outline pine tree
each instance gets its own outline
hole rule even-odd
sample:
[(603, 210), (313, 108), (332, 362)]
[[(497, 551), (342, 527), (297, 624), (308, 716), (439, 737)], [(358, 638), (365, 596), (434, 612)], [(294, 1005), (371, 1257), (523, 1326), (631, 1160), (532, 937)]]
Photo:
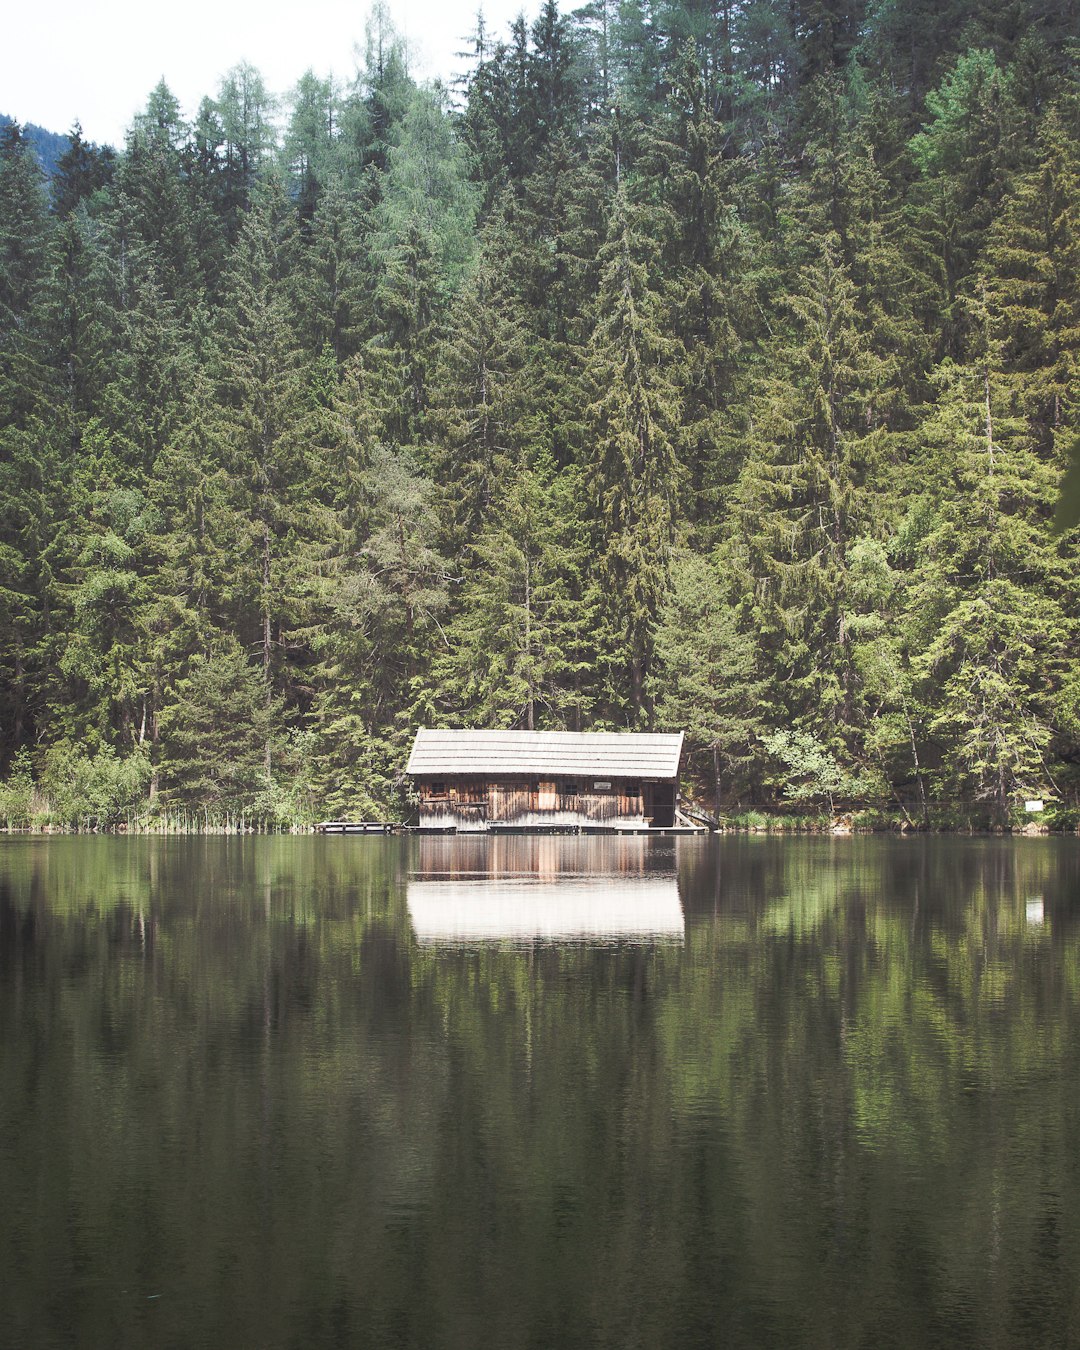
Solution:
[(443, 95), (440, 90), (416, 90), (388, 146), (386, 171), (381, 183), (382, 198), (378, 210), (377, 228), (391, 248), (411, 228), (418, 228), (437, 266), (440, 286), (451, 292), (459, 282), (473, 257), (473, 229), (476, 207), (475, 192), (469, 182), (464, 148), (456, 138)]
[(117, 169), (113, 228), (120, 246), (113, 251), (116, 264), (121, 270), (126, 266), (125, 248), (137, 243), (152, 254), (162, 283), (169, 297), (188, 311), (200, 305), (207, 286), (212, 260), (198, 250), (205, 237), (205, 220), (199, 218), (208, 209), (192, 192), (186, 174), (186, 127), (180, 122), (175, 98), (162, 83), (152, 95), (146, 112), (138, 118), (129, 138), (126, 153)]
[(269, 163), (276, 148), (276, 134), (273, 123), (274, 103), (259, 72), (247, 62), (242, 62), (230, 70), (221, 81), (215, 106), (223, 137), (221, 177), (223, 185), (222, 205), (230, 237), (235, 238), (260, 173)]
[(698, 528), (711, 533), (718, 527), (721, 492), (736, 476), (745, 430), (738, 413), (743, 403), (741, 367), (745, 364), (744, 341), (755, 338), (759, 323), (755, 291), (755, 265), (750, 237), (733, 204), (735, 184), (730, 163), (725, 159), (726, 129), (713, 115), (705, 75), (694, 43), (686, 44), (675, 67), (668, 122), (649, 154), (651, 172), (665, 181), (665, 196), (671, 219), (673, 265), (667, 289), (672, 329), (684, 348), (681, 379), (683, 407), (679, 437), (679, 457), (689, 473), (689, 512)]
[(506, 488), (464, 552), (458, 612), (447, 634), (449, 650), (433, 669), (433, 683), (451, 719), (463, 718), (473, 726), (537, 728), (538, 709), (549, 674), (544, 607), (545, 596), (544, 543), (537, 518), (541, 508), (535, 481), (527, 472)]
[(35, 158), (16, 124), (0, 128), (0, 422), (7, 426), (26, 413), (42, 393), (46, 376), (42, 368), (44, 357), (40, 335), (35, 333), (35, 303), (46, 272), (49, 232), (43, 179)]
[(361, 164), (369, 166), (380, 175), (387, 169), (389, 151), (417, 87), (409, 74), (405, 43), (394, 28), (388, 6), (379, 0), (372, 8), (366, 25), (364, 70), (359, 73), (352, 97), (345, 107), (345, 124)]
[(436, 268), (428, 240), (418, 220), (411, 219), (379, 260), (382, 267), (374, 295), (374, 332), (365, 345), (363, 358), (371, 373), (373, 399), (381, 414), (381, 436), (393, 445), (415, 445), (430, 402), (430, 381), (438, 340), (437, 318), (440, 310)]
[[(855, 682), (852, 695), (858, 706), (855, 721), (862, 729), (863, 768), (869, 766), (882, 783), (888, 783), (896, 801), (909, 823), (927, 829), (931, 822), (928, 765), (931, 709), (916, 687), (918, 682), (912, 659), (912, 641), (919, 641), (907, 620), (909, 576), (892, 564), (905, 553), (905, 537), (918, 529), (919, 515), (914, 511), (886, 546), (880, 539), (867, 536), (855, 540), (848, 549), (843, 624), (846, 639), (851, 648)], [(911, 801), (915, 815), (908, 811), (905, 801)]]
[(343, 502), (339, 515), (343, 548), (329, 569), (322, 599), (324, 614), (316, 644), (321, 657), (320, 687), (312, 711), (320, 764), (316, 781), (331, 810), (381, 818), (395, 792), (394, 777), (402, 769), (415, 724), (430, 724), (435, 716), (434, 695), (427, 674), (433, 653), (447, 642), (441, 624), (447, 601), (447, 571), (436, 549), (438, 523), (431, 505), (432, 487), (408, 453), (355, 445), (354, 437), (368, 442), (374, 414), (366, 410), (361, 390), (338, 405), (344, 451), (353, 458), (359, 450), (360, 468), (352, 501)]
[(1038, 137), (1039, 162), (1027, 172), (1016, 176), (1011, 190), (989, 232), (979, 272), (977, 291), (996, 339), (1001, 345), (1003, 373), (1022, 401), (1042, 451), (1052, 452), (1055, 436), (1070, 431), (1068, 414), (1080, 358), (1080, 309), (1073, 280), (1080, 265), (1080, 154), (1075, 133), (1080, 120), (1080, 103), (1065, 98), (1047, 114)]
[(69, 484), (71, 513), (76, 527), (59, 539), (52, 553), (57, 576), (51, 589), (53, 619), (60, 633), (55, 671), (50, 681), (51, 700), (59, 712), (50, 731), (50, 740), (59, 735), (97, 747), (109, 746), (125, 755), (145, 737), (146, 667), (150, 643), (146, 624), (154, 599), (153, 574), (160, 519), (141, 487), (127, 486), (124, 448), (93, 418), (82, 432), (77, 470)]
[(464, 718), (471, 725), (515, 726), (531, 730), (543, 726), (582, 726), (584, 707), (594, 692), (583, 688), (582, 676), (590, 667), (591, 618), (596, 612), (595, 597), (582, 592), (582, 572), (586, 557), (580, 505), (573, 501), (571, 486), (542, 453), (534, 467), (525, 467), (503, 484), (474, 540), (464, 551), (454, 617), (447, 629), (447, 648), (433, 664), (432, 679), (441, 716), (452, 723)]
[(50, 428), (52, 379), (37, 306), (48, 260), (48, 225), (41, 173), (16, 124), (0, 129), (0, 643), (5, 654), (0, 676), (0, 725), (3, 729), (2, 752), (6, 755), (29, 739), (34, 722), (34, 652), (42, 635), (45, 582), (39, 557), (50, 535), (51, 497), (56, 439)]
[(583, 119), (581, 106), (582, 78), (570, 20), (560, 16), (556, 0), (545, 0), (531, 29), (532, 51), (529, 63), (529, 106), (527, 110), (535, 136), (533, 157), (559, 132), (577, 133)]

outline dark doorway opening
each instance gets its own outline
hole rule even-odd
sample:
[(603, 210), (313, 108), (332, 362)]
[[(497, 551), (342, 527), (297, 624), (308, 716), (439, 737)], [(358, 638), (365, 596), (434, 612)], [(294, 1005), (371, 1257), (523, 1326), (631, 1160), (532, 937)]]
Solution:
[(645, 814), (651, 827), (656, 828), (672, 828), (675, 823), (675, 786), (671, 784), (645, 784)]

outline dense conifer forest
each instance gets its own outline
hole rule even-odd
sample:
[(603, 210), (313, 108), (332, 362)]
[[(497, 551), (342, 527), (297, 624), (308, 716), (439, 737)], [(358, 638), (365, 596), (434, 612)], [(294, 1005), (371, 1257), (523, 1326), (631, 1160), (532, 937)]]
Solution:
[(1080, 796), (1079, 533), (1054, 527), (1055, 504), (1080, 425), (1080, 85), (1075, 59), (1080, 10), (1059, 0), (597, 0), (569, 15), (547, 0), (535, 21), (472, 35), (466, 75), (453, 89), (417, 84), (385, 11), (375, 10), (355, 79), (341, 87), (309, 71), (280, 103), (249, 65), (231, 70), (189, 123), (161, 83), (115, 155), (73, 134), (48, 180), (17, 124), (0, 130), (0, 807), (11, 823), (238, 819), (280, 825), (325, 817), (398, 817), (405, 806), (400, 774), (416, 726), (687, 729), (693, 791), (721, 809), (863, 806), (913, 825), (1018, 821), (1026, 796), (1044, 797), (1050, 819), (1075, 824)]

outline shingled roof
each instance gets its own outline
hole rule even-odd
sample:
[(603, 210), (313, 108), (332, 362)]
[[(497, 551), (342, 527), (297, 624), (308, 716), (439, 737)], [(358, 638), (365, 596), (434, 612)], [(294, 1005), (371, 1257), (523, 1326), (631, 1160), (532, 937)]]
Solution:
[(452, 777), (460, 775), (503, 776), (673, 779), (677, 778), (684, 734), (594, 732), (590, 733), (419, 729), (406, 770), (413, 777)]

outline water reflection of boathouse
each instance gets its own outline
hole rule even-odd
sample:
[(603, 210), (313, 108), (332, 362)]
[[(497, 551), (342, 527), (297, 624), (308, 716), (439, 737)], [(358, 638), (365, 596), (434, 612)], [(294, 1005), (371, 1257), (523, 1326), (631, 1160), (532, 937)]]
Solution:
[(420, 801), (419, 822), (421, 828), (455, 831), (562, 829), (591, 832), (673, 829), (678, 821), (677, 785), (683, 734), (419, 730), (407, 768)]
[(567, 836), (421, 836), (407, 884), (407, 903), (413, 929), (420, 944), (511, 942), (680, 942), (684, 935), (684, 920), (672, 853), (647, 837), (576, 838)]

